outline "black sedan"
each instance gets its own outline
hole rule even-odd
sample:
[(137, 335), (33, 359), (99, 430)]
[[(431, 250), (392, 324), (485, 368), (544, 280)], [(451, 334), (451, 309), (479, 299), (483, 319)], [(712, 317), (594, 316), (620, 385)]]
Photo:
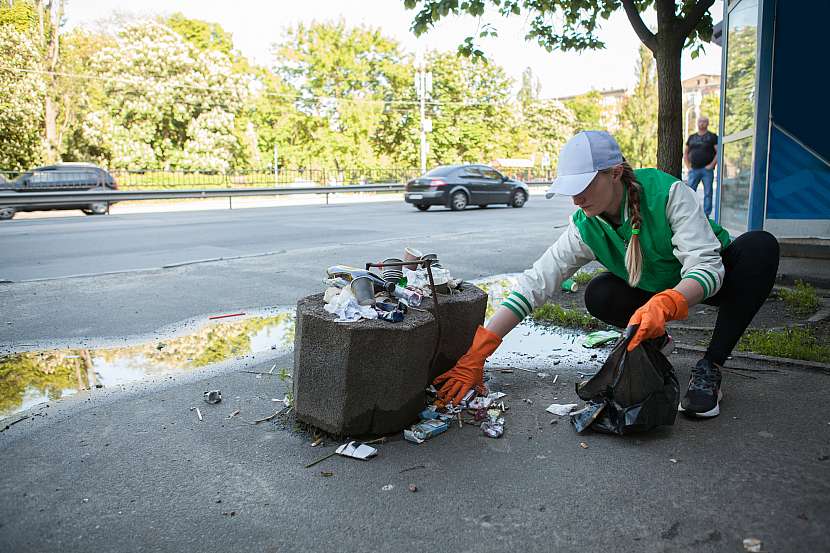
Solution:
[[(0, 184), (0, 189), (18, 192), (39, 192), (62, 191), (93, 190), (105, 191), (117, 189), (116, 181), (108, 171), (89, 163), (60, 163), (53, 165), (41, 167), (26, 172), (12, 181)], [(17, 211), (27, 211), (61, 209), (82, 209), (87, 215), (99, 215), (108, 213), (110, 202), (94, 202), (89, 204), (71, 205), (46, 205), (28, 206), (0, 205), (0, 219), (11, 219)]]
[(485, 206), (495, 204), (500, 204), (521, 208), (529, 198), (528, 186), (523, 182), (507, 178), (491, 167), (484, 165), (445, 165), (436, 168), (419, 177), (408, 182), (405, 187), (405, 201), (420, 210), (425, 211), (434, 205), (444, 206), (456, 211), (465, 209), (469, 205)]

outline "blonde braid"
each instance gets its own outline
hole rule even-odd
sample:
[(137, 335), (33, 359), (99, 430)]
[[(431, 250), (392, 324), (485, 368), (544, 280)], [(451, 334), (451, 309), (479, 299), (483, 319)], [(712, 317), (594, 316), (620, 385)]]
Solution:
[(626, 269), (629, 275), (628, 284), (632, 287), (637, 287), (642, 275), (642, 252), (639, 239), (639, 234), (641, 229), (640, 200), (640, 187), (632, 168), (627, 162), (622, 162), (623, 172), (621, 176), (621, 181), (627, 190), (629, 217), (632, 230), (632, 234), (626, 250), (625, 261)]

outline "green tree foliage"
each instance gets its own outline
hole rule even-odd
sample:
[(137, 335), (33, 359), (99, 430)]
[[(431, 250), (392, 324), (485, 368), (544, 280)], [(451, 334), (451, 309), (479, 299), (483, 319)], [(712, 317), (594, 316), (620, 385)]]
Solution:
[(601, 129), (601, 120), (603, 108), (601, 102), (601, 94), (597, 91), (592, 91), (570, 98), (564, 101), (565, 106), (573, 112), (576, 120), (575, 128), (575, 132), (580, 132), (586, 130), (597, 130)]
[(42, 132), (44, 123), (43, 99), (46, 89), (42, 76), (41, 54), (31, 33), (18, 31), (16, 27), (11, 25), (2, 25), (0, 29), (0, 59), (2, 63), (0, 70), (0, 168), (11, 170), (26, 170), (41, 161), (43, 152)]
[[(528, 30), (526, 39), (536, 42), (548, 50), (578, 51), (606, 47), (597, 34), (602, 20), (608, 20), (615, 11), (622, 9), (642, 43), (654, 53), (659, 77), (658, 164), (661, 169), (679, 176), (681, 168), (683, 140), (680, 70), (681, 54), (685, 47), (692, 48), (692, 56), (696, 57), (711, 37), (713, 20), (709, 11), (715, 0), (403, 0), (406, 9), (417, 9), (411, 28), (416, 35), (424, 34), (441, 19), (451, 15), (465, 14), (480, 17), (495, 13), (503, 17), (520, 16), (527, 22)], [(484, 24), (476, 37), (466, 37), (459, 47), (459, 52), (476, 59), (484, 59), (484, 52), (475, 44), (478, 38), (493, 36), (497, 31), (491, 24)], [(653, 6), (657, 13), (658, 28), (656, 32), (651, 31), (642, 20), (641, 13)]]
[(642, 44), (639, 49), (639, 57), (636, 67), (637, 82), (631, 95), (625, 98), (619, 117), (619, 129), (615, 135), (628, 162), (635, 168), (646, 167), (652, 167), (656, 166), (657, 142), (657, 90), (656, 75), (653, 54)]
[(525, 108), (523, 112), (524, 126), (527, 130), (530, 144), (533, 153), (540, 153), (536, 160), (541, 162), (541, 155), (546, 153), (550, 156), (551, 166), (555, 167), (559, 151), (566, 141), (575, 134), (578, 122), (573, 112), (560, 102), (556, 100), (540, 100)]
[(727, 58), (725, 93), (725, 134), (732, 134), (754, 127), (754, 100), (757, 36), (755, 27), (748, 26), (731, 31), (728, 38), (729, 44), (729, 54)]
[(188, 18), (181, 13), (176, 13), (161, 21), (181, 36), (198, 50), (203, 52), (212, 51), (221, 52), (229, 58), (233, 58), (233, 45), (232, 34), (225, 31), (219, 24)]
[(275, 70), (293, 90), (297, 99), (295, 104), (303, 117), (293, 119), (297, 132), (310, 138), (306, 146), (306, 160), (293, 160), (298, 165), (306, 165), (314, 161), (340, 169), (365, 166), (368, 160), (374, 159), (373, 138), (379, 126), (386, 102), (400, 96), (403, 89), (411, 85), (411, 74), (397, 42), (384, 37), (379, 30), (363, 27), (349, 28), (341, 21), (337, 23), (323, 23), (301, 24), (289, 30), (287, 39), (275, 48), (276, 58)]
[(96, 69), (93, 59), (97, 53), (106, 48), (116, 47), (115, 37), (82, 29), (75, 29), (61, 36), (61, 54), (55, 95), (58, 99), (59, 111), (57, 123), (58, 131), (58, 139), (61, 146), (61, 159), (65, 161), (90, 161), (107, 159), (108, 152), (104, 148), (102, 142), (85, 140), (84, 128), (90, 113), (104, 109), (108, 101), (103, 81), (85, 76), (95, 75)]
[(37, 8), (35, 4), (32, 0), (18, 0), (11, 2), (3, 2), (0, 6), (0, 27), (7, 25), (13, 26), (18, 33), (34, 33), (38, 27), (39, 23)]
[(430, 150), (427, 165), (467, 162), (488, 162), (497, 157), (503, 157), (510, 153), (509, 145), (511, 131), (516, 124), (510, 91), (513, 83), (501, 67), (494, 64), (481, 64), (455, 54), (434, 52), (427, 56), (428, 64), (433, 74), (433, 94), (429, 112), (433, 120), (433, 131), (430, 135)]
[(709, 130), (714, 133), (719, 134), (720, 102), (720, 94), (708, 94), (702, 97), (700, 111), (701, 115), (708, 117), (709, 121)]

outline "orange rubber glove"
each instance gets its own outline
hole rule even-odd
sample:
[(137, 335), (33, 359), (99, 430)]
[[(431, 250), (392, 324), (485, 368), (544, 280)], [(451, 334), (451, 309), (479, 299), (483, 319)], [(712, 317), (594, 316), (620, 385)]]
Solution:
[(457, 362), (453, 368), (435, 378), (433, 383), (438, 389), (438, 400), (445, 404), (451, 403), (457, 407), (466, 393), (471, 389), (475, 388), (478, 393), (483, 395), (487, 392), (483, 382), (483, 368), (486, 360), (498, 347), (503, 341), (498, 335), (488, 330), (484, 326), (479, 326), (469, 349)]
[(627, 350), (632, 352), (643, 340), (657, 338), (665, 333), (665, 325), (666, 321), (686, 319), (688, 315), (688, 303), (685, 297), (675, 289), (668, 289), (655, 295), (646, 303), (635, 311), (627, 325), (639, 325), (638, 329), (628, 345)]

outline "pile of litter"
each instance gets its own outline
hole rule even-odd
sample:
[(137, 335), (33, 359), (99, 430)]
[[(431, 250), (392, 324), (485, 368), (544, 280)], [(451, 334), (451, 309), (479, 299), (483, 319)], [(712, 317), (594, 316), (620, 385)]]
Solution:
[(326, 311), (338, 316), (337, 322), (354, 322), (364, 319), (379, 319), (394, 323), (401, 322), (409, 308), (418, 308), (425, 297), (432, 295), (429, 273), (432, 273), (432, 283), (438, 293), (451, 294), (461, 286), (461, 280), (453, 278), (449, 270), (441, 265), (436, 254), (423, 254), (411, 248), (407, 248), (403, 260), (396, 258), (386, 258), (381, 262), (368, 264), (381, 270), (381, 275), (369, 269), (361, 269), (345, 265), (335, 265), (328, 268), (323, 282), (326, 286), (324, 297)]
[[(431, 405), (420, 413), (420, 421), (404, 431), (404, 438), (408, 441), (419, 444), (448, 430), (455, 421), (461, 429), (465, 424), (478, 426), (484, 435), (494, 439), (503, 436), (505, 424), (504, 414), (509, 408), (502, 400), (507, 394), (500, 392), (492, 392), (485, 396), (477, 395), (473, 389), (462, 400), (458, 406), (448, 404), (442, 407), (439, 402), (433, 401)], [(432, 386), (427, 390), (428, 394), (434, 397), (436, 390)]]

